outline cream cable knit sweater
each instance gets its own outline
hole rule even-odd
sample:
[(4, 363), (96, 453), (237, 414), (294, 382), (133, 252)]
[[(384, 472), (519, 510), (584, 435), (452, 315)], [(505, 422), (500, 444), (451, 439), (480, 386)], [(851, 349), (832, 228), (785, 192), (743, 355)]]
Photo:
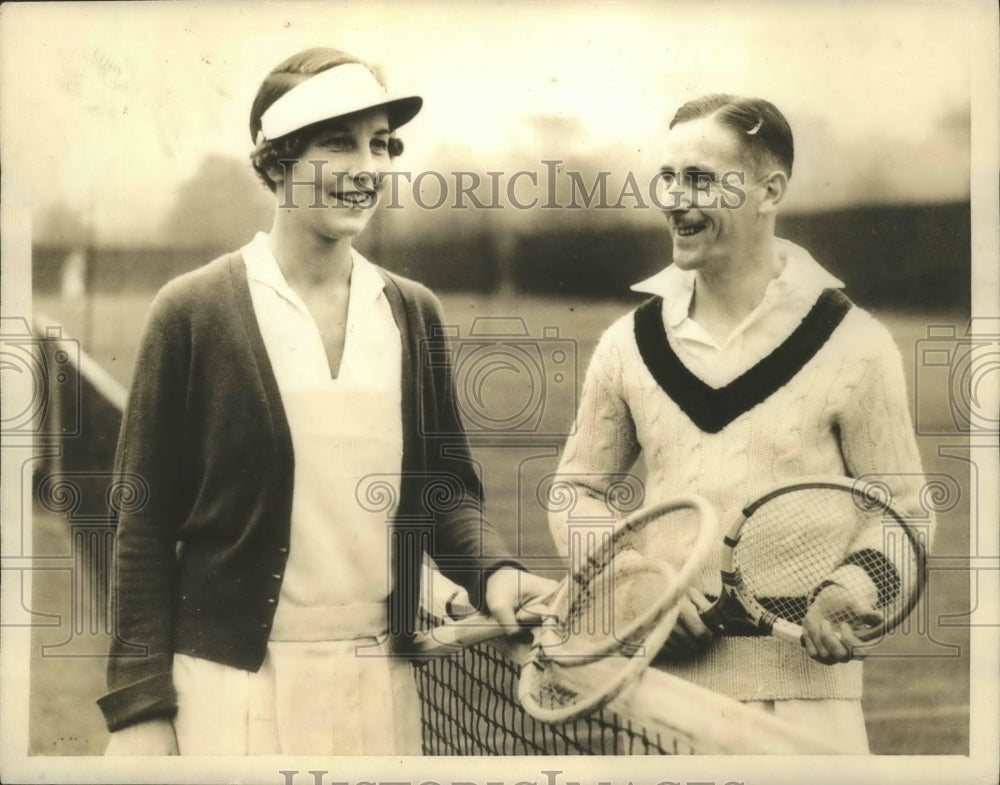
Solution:
[[(609, 517), (615, 487), (642, 455), (645, 469), (640, 476), (646, 503), (681, 493), (700, 493), (715, 506), (725, 527), (745, 504), (771, 486), (805, 476), (827, 474), (867, 477), (887, 483), (896, 504), (909, 515), (930, 520), (919, 501), (923, 480), (899, 353), (888, 331), (863, 309), (851, 307), (825, 343), (780, 388), (712, 434), (701, 429), (660, 386), (647, 366), (637, 344), (635, 311), (621, 318), (604, 333), (591, 359), (581, 398), (576, 431), (566, 444), (558, 477), (576, 492), (575, 505), (550, 512), (550, 529), (564, 556), (569, 550), (569, 531)], [(697, 658), (662, 665), (671, 673), (741, 700), (861, 697), (861, 662), (827, 666), (811, 660), (801, 648), (769, 638), (723, 636)], [(660, 545), (672, 561), (683, 560), (691, 532), (669, 532)], [(705, 593), (718, 594), (719, 566), (716, 555), (695, 582)]]

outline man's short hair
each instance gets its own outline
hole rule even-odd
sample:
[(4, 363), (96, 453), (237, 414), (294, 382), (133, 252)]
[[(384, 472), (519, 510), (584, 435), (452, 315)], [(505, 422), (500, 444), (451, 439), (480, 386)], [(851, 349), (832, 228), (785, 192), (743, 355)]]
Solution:
[(758, 98), (749, 98), (726, 94), (711, 94), (687, 102), (678, 109), (670, 123), (670, 129), (680, 123), (711, 116), (720, 124), (733, 130), (740, 141), (745, 155), (756, 171), (760, 172), (766, 165), (776, 165), (791, 178), (794, 155), (793, 135), (785, 116), (771, 102)]

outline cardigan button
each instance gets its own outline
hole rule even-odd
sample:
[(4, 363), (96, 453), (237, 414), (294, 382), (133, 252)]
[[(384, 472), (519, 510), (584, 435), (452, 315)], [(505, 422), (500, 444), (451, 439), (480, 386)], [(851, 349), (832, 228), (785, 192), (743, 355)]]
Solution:
[(277, 580), (280, 580), (283, 576), (279, 573), (273, 573), (271, 577)]
[(268, 598), (267, 601), (270, 604), (274, 604), (276, 603), (276, 599), (274, 598)]
[(289, 549), (286, 547), (279, 547), (278, 549), (279, 553), (286, 554), (287, 554)]

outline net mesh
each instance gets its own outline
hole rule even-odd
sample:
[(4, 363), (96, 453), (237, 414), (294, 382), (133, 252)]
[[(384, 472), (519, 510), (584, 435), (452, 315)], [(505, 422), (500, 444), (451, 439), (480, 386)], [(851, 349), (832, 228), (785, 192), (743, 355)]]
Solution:
[(499, 638), (413, 667), (421, 702), (424, 755), (660, 755), (731, 754), (835, 754), (843, 752), (837, 741), (653, 668), (645, 670), (639, 682), (606, 707), (569, 722), (547, 723), (535, 719), (520, 706), (515, 698), (521, 666), (528, 658), (528, 645)]
[[(509, 638), (501, 637), (417, 662), (412, 666), (421, 703), (423, 750), (425, 755), (646, 755), (838, 753), (838, 748), (830, 741), (765, 713), (651, 667), (646, 669), (637, 681), (608, 705), (568, 722), (547, 723), (533, 718), (520, 704), (517, 697), (522, 667), (531, 667), (530, 634)], [(420, 624), (426, 629), (442, 623), (444, 603), (432, 602), (433, 589), (425, 595)], [(437, 597), (446, 597), (450, 583), (432, 568), (425, 571), (425, 587), (436, 587)], [(617, 666), (610, 658), (570, 671), (607, 668), (606, 679)]]
[(713, 751), (707, 741), (702, 745), (683, 731), (606, 709), (572, 722), (559, 725), (539, 722), (525, 712), (515, 700), (523, 649), (486, 642), (414, 667), (422, 706), (423, 750), (426, 755), (685, 755)]

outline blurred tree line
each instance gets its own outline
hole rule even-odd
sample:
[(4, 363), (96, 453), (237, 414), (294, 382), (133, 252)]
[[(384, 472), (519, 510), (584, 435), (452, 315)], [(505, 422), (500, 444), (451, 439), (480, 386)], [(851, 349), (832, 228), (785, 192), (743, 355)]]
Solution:
[[(556, 139), (584, 132), (546, 118), (519, 152), (521, 169), (493, 173), (467, 150), (441, 150), (438, 159), (449, 163), (428, 176), (399, 179), (357, 246), (371, 260), (440, 290), (531, 293), (580, 298), (629, 298), (629, 286), (669, 264), (670, 247), (663, 219), (649, 198), (648, 180), (629, 171), (607, 172), (607, 161), (618, 159), (613, 150), (592, 150), (558, 162), (540, 155)], [(970, 211), (968, 203), (870, 205), (779, 216), (778, 234), (802, 245), (844, 282), (855, 301), (868, 306), (942, 309), (967, 308), (970, 294)], [(248, 241), (256, 231), (270, 227), (272, 198), (244, 161), (212, 155), (181, 188), (155, 242), (143, 247), (110, 247), (95, 242), (84, 218), (65, 208), (53, 208), (36, 223), (33, 285), (38, 292), (59, 291), (68, 252), (86, 246), (88, 289), (107, 292), (153, 290), (172, 278)], [(530, 209), (516, 209), (514, 203), (529, 204), (537, 200)]]

